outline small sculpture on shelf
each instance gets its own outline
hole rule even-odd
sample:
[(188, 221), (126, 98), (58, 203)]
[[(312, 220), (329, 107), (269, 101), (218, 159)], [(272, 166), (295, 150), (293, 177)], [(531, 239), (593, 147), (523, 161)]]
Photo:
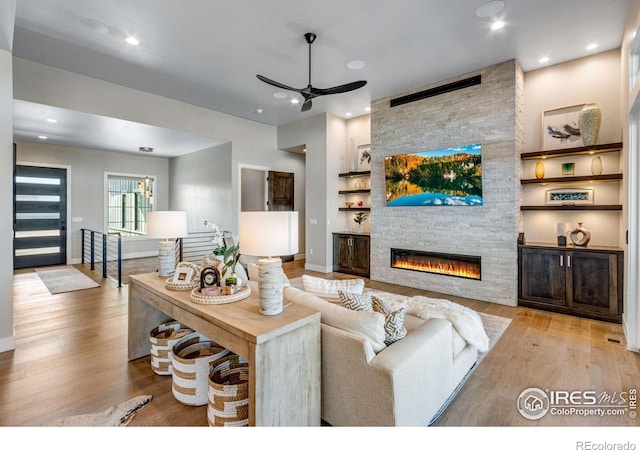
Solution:
[(582, 222), (578, 222), (578, 226), (570, 233), (570, 237), (573, 243), (577, 246), (582, 247), (586, 247), (591, 237), (591, 233), (587, 229), (582, 226)]
[(355, 221), (358, 225), (358, 232), (362, 233), (362, 229), (363, 227), (362, 223), (366, 220), (367, 220), (367, 215), (363, 212), (357, 212), (354, 217), (354, 223)]

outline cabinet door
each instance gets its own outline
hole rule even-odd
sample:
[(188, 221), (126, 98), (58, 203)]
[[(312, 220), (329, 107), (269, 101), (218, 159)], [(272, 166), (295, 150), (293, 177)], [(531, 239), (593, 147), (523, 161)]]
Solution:
[(520, 297), (524, 300), (528, 300), (556, 305), (565, 305), (566, 274), (565, 261), (565, 250), (559, 250), (542, 249), (532, 248), (522, 248), (520, 265), (521, 289)]
[(351, 249), (349, 244), (350, 242), (350, 236), (342, 235), (334, 235), (333, 256), (334, 271), (338, 271), (345, 272), (350, 271), (351, 265)]
[(582, 251), (567, 252), (567, 266), (569, 273), (567, 281), (567, 305), (576, 308), (618, 314), (618, 278), (617, 255), (612, 254)]
[(366, 236), (351, 236), (351, 273), (361, 275), (368, 277), (370, 270), (369, 266), (370, 256), (370, 239)]

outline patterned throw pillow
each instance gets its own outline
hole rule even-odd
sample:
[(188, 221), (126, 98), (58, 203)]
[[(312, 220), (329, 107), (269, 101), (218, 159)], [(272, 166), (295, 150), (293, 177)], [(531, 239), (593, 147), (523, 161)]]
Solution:
[(407, 331), (404, 326), (404, 320), (406, 313), (406, 306), (403, 304), (394, 310), (381, 299), (375, 296), (372, 296), (372, 305), (373, 311), (378, 312), (383, 314), (385, 318), (385, 344), (389, 345), (402, 339), (407, 335)]
[(369, 295), (359, 294), (338, 290), (338, 294), (342, 305), (347, 308), (356, 311), (373, 311), (372, 302), (372, 297)]

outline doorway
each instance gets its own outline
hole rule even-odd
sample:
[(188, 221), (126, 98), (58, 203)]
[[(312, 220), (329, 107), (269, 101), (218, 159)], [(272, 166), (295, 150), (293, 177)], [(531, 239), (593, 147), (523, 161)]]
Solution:
[(28, 268), (55, 265), (65, 265), (67, 257), (67, 169), (61, 168), (16, 165), (15, 169), (14, 188), (14, 269)]

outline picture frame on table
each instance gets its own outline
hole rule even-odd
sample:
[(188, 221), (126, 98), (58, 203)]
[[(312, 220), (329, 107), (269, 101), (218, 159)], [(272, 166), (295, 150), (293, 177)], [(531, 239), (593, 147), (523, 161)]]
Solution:
[(594, 205), (594, 189), (550, 189), (545, 192), (545, 205)]
[(196, 267), (193, 263), (185, 262), (179, 262), (176, 266), (175, 272), (171, 282), (176, 285), (189, 285), (193, 284), (194, 277), (196, 273)]
[(578, 114), (585, 104), (580, 104), (543, 111), (542, 116), (542, 149), (547, 150), (579, 147), (583, 145), (578, 124)]

